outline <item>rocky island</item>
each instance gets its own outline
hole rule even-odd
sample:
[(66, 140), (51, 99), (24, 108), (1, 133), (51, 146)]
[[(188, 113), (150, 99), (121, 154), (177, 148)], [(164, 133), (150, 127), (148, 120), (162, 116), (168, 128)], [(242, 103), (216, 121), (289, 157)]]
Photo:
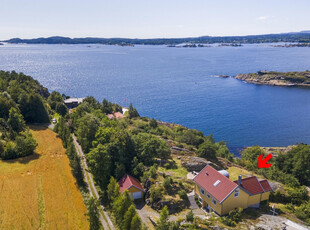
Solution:
[(259, 84), (271, 85), (276, 86), (301, 86), (310, 87), (310, 72), (308, 69), (307, 71), (299, 72), (286, 72), (264, 71), (258, 71), (257, 73), (241, 74), (238, 75), (233, 78), (235, 78), (244, 81), (248, 83)]

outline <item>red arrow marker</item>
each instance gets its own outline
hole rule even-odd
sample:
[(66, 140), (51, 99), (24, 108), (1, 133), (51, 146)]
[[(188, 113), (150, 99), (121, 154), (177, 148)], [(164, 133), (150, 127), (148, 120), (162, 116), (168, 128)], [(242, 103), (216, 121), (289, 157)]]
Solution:
[(273, 165), (271, 164), (267, 164), (267, 163), (273, 156), (272, 154), (268, 154), (266, 158), (264, 160), (263, 158), (263, 154), (261, 154), (258, 158), (258, 168), (269, 168), (269, 167)]

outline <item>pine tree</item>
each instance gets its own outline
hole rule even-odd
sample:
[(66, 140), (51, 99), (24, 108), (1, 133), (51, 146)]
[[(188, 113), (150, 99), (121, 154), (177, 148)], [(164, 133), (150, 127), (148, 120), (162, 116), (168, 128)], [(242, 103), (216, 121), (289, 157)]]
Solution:
[(99, 205), (95, 198), (91, 197), (88, 201), (87, 210), (88, 208), (88, 214), (90, 225), (90, 230), (96, 230), (100, 229), (99, 214), (98, 205)]
[(131, 226), (131, 224), (133, 217), (137, 214), (136, 211), (135, 206), (132, 204), (126, 212), (124, 216), (124, 219), (122, 225), (122, 229), (125, 230), (130, 230)]
[(138, 215), (137, 213), (132, 219), (131, 223), (130, 230), (140, 230), (142, 229), (141, 220), (139, 216)]
[(164, 207), (161, 212), (160, 214), (160, 218), (158, 222), (157, 221), (157, 225), (156, 229), (159, 230), (164, 230), (169, 229), (169, 212), (167, 206), (164, 206)]
[(119, 188), (119, 186), (117, 182), (114, 177), (111, 177), (110, 180), (109, 184), (107, 188), (107, 194), (109, 202), (112, 204), (115, 199), (120, 195)]
[(113, 211), (115, 218), (119, 221), (117, 222), (122, 223), (124, 218), (124, 216), (129, 207), (133, 204), (133, 200), (128, 190), (124, 190), (126, 191), (114, 201), (113, 206)]

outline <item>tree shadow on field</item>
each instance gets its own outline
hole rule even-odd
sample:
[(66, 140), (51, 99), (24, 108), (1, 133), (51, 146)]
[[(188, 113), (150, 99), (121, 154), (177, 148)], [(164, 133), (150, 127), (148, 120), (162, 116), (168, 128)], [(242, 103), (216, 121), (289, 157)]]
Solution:
[(35, 131), (39, 131), (48, 129), (49, 125), (50, 124), (38, 124), (32, 123), (34, 124), (28, 124), (29, 128)]
[(2, 160), (3, 162), (8, 163), (16, 163), (27, 164), (32, 161), (35, 160), (39, 159), (41, 156), (41, 155), (35, 152), (34, 153), (28, 156), (18, 158), (14, 159), (6, 160)]

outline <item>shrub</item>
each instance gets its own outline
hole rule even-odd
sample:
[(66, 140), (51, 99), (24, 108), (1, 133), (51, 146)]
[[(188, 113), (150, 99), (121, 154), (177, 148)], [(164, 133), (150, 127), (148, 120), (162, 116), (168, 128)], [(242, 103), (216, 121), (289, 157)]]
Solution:
[(308, 201), (307, 203), (303, 203), (300, 207), (296, 208), (295, 213), (298, 218), (308, 223), (309, 225), (310, 223), (310, 204)]
[(190, 222), (193, 222), (194, 218), (194, 213), (193, 215), (192, 209), (186, 216), (186, 220)]
[(151, 202), (152, 203), (159, 201), (162, 197), (161, 188), (157, 187), (153, 188), (152, 188), (150, 192), (150, 196)]
[(194, 198), (196, 203), (200, 209), (202, 207), (201, 203), (199, 201), (197, 196), (194, 197), (196, 198)]
[(241, 208), (237, 208), (239, 209), (235, 209), (230, 211), (228, 216), (227, 217), (223, 217), (221, 218), (221, 222), (228, 226), (236, 226), (237, 223), (241, 221), (241, 217), (243, 209)]
[(185, 201), (189, 200), (188, 199), (188, 197), (186, 191), (182, 189), (182, 191), (181, 189), (178, 193), (181, 199), (183, 199)]
[(170, 188), (172, 183), (171, 182), (172, 179), (168, 177), (167, 176), (164, 180), (163, 185), (166, 190), (169, 190)]
[(170, 163), (165, 163), (164, 166), (164, 168), (169, 169), (170, 167)]

